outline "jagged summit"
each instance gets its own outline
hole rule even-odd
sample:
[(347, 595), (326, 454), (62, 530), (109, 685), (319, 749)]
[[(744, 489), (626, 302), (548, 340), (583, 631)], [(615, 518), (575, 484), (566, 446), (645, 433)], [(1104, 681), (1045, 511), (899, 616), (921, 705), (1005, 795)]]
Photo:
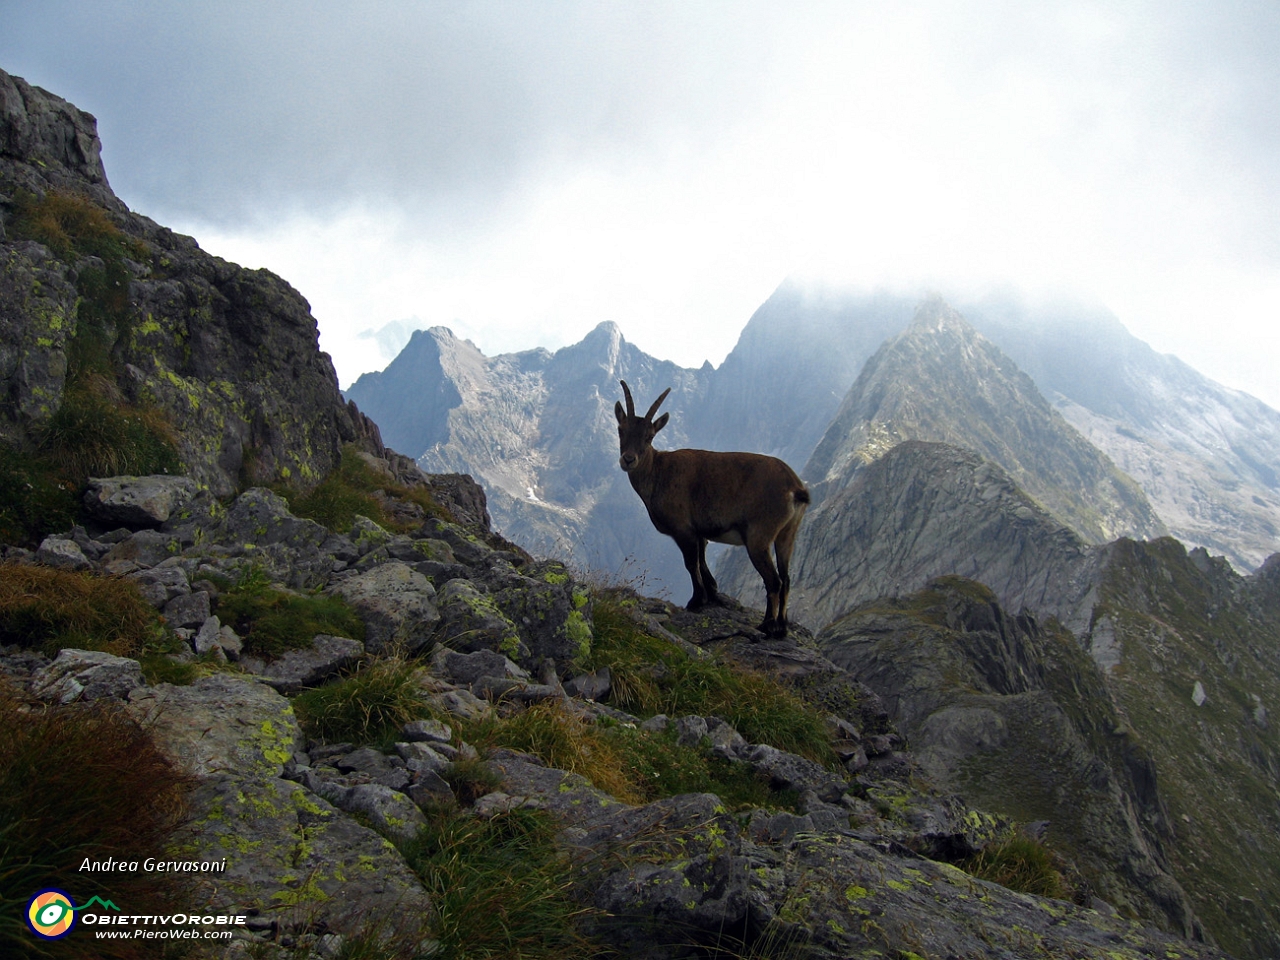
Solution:
[(1058, 414), (1027, 375), (940, 297), (924, 301), (908, 329), (884, 343), (862, 370), (803, 472), (821, 498), (849, 486), (860, 470), (903, 441), (915, 439), (951, 444), (977, 453), (1004, 468), (1021, 488), (1091, 542), (1103, 542), (1122, 535), (1147, 537), (1163, 535), (1166, 531), (1139, 488)]

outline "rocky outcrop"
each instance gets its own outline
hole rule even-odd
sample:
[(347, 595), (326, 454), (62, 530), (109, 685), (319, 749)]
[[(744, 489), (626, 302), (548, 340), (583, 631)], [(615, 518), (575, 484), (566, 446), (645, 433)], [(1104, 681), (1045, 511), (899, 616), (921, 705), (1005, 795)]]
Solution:
[(95, 342), (97, 373), (106, 377), (115, 400), (160, 410), (189, 476), (218, 495), (227, 495), (247, 483), (286, 480), (304, 484), (316, 482), (337, 463), (342, 443), (355, 442), (381, 454), (377, 428), (341, 397), (330, 358), (318, 350), (318, 329), (305, 300), (283, 280), (264, 270), (247, 270), (202, 252), (196, 243), (131, 212), (111, 191), (101, 163), (95, 118), (57, 97), (0, 71), (0, 440), (21, 444), (39, 439), (63, 403), (73, 344)]
[(917, 593), (867, 603), (823, 629), (818, 642), (825, 654), (879, 693), (923, 770), (943, 788), (964, 795), (983, 809), (1027, 823), (1041, 823), (1046, 842), (1069, 855), (1096, 894), (1123, 913), (1179, 930), (1187, 937), (1205, 935), (1187, 893), (1175, 878), (1168, 848), (1174, 825), (1152, 788), (1156, 772), (1139, 734), (1127, 730), (1112, 703), (1098, 668), (1071, 635), (1027, 616), (1009, 617), (985, 586), (959, 578), (941, 578)]

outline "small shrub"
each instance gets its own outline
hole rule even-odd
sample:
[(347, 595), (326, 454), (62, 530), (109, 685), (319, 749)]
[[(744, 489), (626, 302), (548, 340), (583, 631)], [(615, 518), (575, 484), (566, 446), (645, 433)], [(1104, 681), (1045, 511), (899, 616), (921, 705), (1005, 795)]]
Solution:
[(230, 624), (244, 642), (244, 653), (273, 659), (286, 651), (308, 646), (317, 634), (328, 634), (364, 640), (364, 622), (342, 598), (320, 594), (301, 595), (274, 587), (260, 569), (251, 569), (217, 599), (215, 612), (224, 623)]
[(434, 935), (440, 945), (432, 956), (442, 960), (475, 960), (479, 958), (521, 958), (525, 960), (550, 960), (593, 957), (599, 952), (573, 930), (575, 922), (585, 911), (570, 899), (571, 866), (555, 847), (555, 824), (544, 811), (516, 810), (483, 820), (460, 811), (432, 810), (426, 827), (401, 848), (409, 865), (422, 879), (437, 911)]
[(0, 566), (0, 643), (35, 647), (52, 656), (65, 647), (105, 651), (120, 656), (137, 658), (162, 635), (159, 615), (144, 599), (130, 580), (41, 567), (7, 564)]
[(0, 806), (0, 955), (87, 958), (127, 958), (156, 956), (154, 941), (104, 940), (74, 933), (62, 940), (36, 944), (26, 928), (25, 909), (29, 896), (47, 886), (66, 890), (81, 905), (95, 896), (109, 899), (131, 914), (160, 914), (190, 907), (191, 895), (180, 875), (142, 871), (101, 873), (79, 871), (84, 859), (163, 857), (167, 841), (182, 821), (188, 781), (158, 749), (145, 730), (120, 711), (97, 706), (31, 707), (0, 691)]
[(960, 863), (960, 867), (975, 877), (1002, 885), (1014, 891), (1058, 899), (1070, 899), (1071, 895), (1063, 874), (1061, 860), (1043, 843), (1022, 833), (1016, 833), (1005, 840), (989, 845), (973, 857)]
[(384, 659), (367, 665), (349, 677), (299, 694), (293, 699), (293, 708), (303, 730), (308, 736), (329, 742), (384, 743), (393, 739), (403, 723), (424, 717), (426, 711), (417, 677), (417, 666), (411, 662), (394, 659)]
[(51, 189), (42, 198), (26, 191), (18, 191), (14, 216), (7, 228), (12, 238), (34, 240), (47, 246), (60, 259), (71, 261), (83, 256), (95, 256), (105, 261), (121, 260), (127, 257), (141, 260), (147, 253), (138, 242), (127, 237), (111, 219), (107, 211), (82, 194)]

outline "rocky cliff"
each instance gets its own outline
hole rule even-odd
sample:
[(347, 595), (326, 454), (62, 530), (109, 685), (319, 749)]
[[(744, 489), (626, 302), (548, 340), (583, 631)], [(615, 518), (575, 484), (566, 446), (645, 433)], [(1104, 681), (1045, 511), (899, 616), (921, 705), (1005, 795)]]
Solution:
[[(970, 452), (944, 444), (910, 441), (897, 446), (862, 470), (849, 486), (833, 494), (807, 515), (793, 558), (791, 607), (795, 618), (817, 630), (859, 604), (879, 597), (912, 594), (934, 577), (951, 574), (977, 579), (990, 587), (1006, 609), (1056, 617), (1080, 635), (1090, 624), (1091, 591), (1099, 553), (1022, 492), (1002, 469)], [(753, 598), (761, 591), (758, 574), (732, 553), (722, 565), (722, 588), (741, 598)]]
[(359, 441), (378, 451), (377, 429), (342, 399), (329, 357), (317, 349), (318, 331), (306, 301), (283, 280), (266, 271), (247, 270), (201, 252), (196, 242), (129, 211), (111, 190), (101, 163), (95, 119), (55, 96), (0, 71), (0, 439), (21, 449), (53, 448), (74, 432), (102, 431), (111, 423), (100, 411), (125, 411), (158, 447), (173, 447), (177, 461), (163, 466), (184, 472), (223, 495), (248, 482), (287, 481), (312, 484), (336, 465), (342, 443)]
[(1169, 853), (1175, 831), (1155, 785), (1157, 772), (1139, 734), (1126, 728), (1110, 698), (1101, 672), (1074, 637), (1054, 624), (1006, 614), (991, 592), (977, 582), (944, 576), (915, 593), (866, 603), (825, 628), (817, 639), (824, 654), (879, 692), (924, 770), (936, 782), (971, 799), (985, 809), (1036, 824), (1059, 849), (1067, 849), (1098, 895), (1124, 910), (1192, 935), (1203, 935), (1190, 896), (1174, 876)]

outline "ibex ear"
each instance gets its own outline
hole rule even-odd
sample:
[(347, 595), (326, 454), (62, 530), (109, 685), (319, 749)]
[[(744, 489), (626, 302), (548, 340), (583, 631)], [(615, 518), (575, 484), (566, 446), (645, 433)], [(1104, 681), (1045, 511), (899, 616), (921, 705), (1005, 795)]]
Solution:
[(655, 421), (653, 421), (653, 431), (655, 434), (665, 426), (669, 420), (670, 413), (665, 413)]
[(615, 416), (620, 424), (624, 422), (625, 418), (625, 413), (621, 402), (619, 401), (615, 403)]

